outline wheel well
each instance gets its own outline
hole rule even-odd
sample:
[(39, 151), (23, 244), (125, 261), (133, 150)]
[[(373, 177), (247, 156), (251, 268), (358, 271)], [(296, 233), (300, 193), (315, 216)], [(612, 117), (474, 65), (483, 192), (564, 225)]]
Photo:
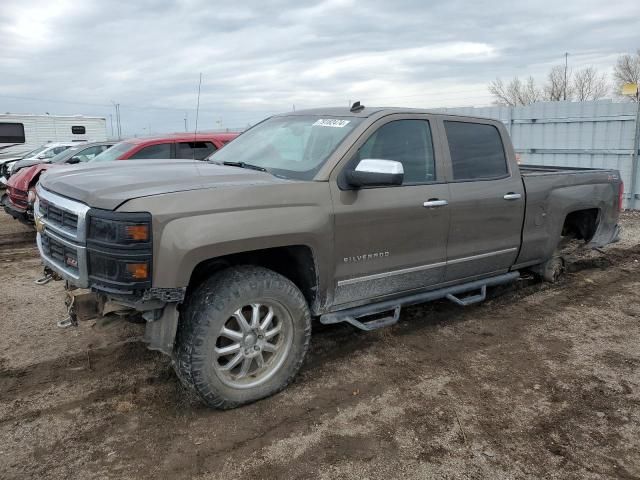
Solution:
[(562, 236), (577, 239), (584, 239), (587, 243), (592, 239), (596, 232), (599, 220), (599, 209), (595, 208), (573, 211), (566, 216), (562, 231)]
[(187, 291), (187, 295), (214, 272), (235, 265), (252, 265), (261, 266), (272, 270), (284, 276), (290, 280), (300, 289), (312, 310), (316, 302), (318, 278), (312, 251), (308, 246), (302, 245), (269, 248), (233, 254), (206, 260), (198, 264), (192, 273)]

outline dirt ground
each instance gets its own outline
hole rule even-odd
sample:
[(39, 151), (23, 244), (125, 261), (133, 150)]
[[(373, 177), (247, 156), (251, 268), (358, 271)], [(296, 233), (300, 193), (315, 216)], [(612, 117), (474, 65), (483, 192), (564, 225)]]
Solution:
[(492, 290), (490, 301), (464, 309), (444, 302), (404, 310), (400, 324), (376, 333), (361, 333), (347, 326), (316, 327), (309, 356), (296, 382), (280, 395), (224, 413), (206, 409), (182, 391), (167, 359), (136, 340), (140, 326), (82, 324), (77, 328), (59, 330), (55, 322), (65, 316), (61, 281), (37, 287), (40, 268), (31, 233), (2, 213), (0, 225), (0, 478), (174, 478), (219, 479), (244, 478), (418, 478), (555, 478), (559, 479), (640, 478), (640, 214), (623, 214), (624, 240), (602, 252), (578, 250), (569, 254), (568, 273), (559, 284), (547, 285), (526, 277), (511, 286)]

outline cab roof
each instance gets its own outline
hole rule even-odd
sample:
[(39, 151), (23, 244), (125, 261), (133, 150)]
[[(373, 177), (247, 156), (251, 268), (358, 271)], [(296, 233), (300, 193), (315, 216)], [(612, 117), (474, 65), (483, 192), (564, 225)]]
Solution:
[(139, 144), (151, 142), (172, 141), (185, 141), (183, 142), (194, 141), (212, 140), (223, 141), (228, 141), (232, 140), (238, 136), (238, 133), (210, 133), (202, 132), (197, 134), (191, 133), (178, 133), (155, 136), (131, 138), (122, 140), (132, 144)]
[(349, 117), (366, 118), (376, 116), (383, 116), (391, 114), (400, 114), (404, 113), (411, 114), (426, 114), (473, 119), (480, 119), (487, 120), (487, 117), (483, 117), (467, 115), (462, 115), (439, 111), (432, 109), (424, 109), (401, 107), (365, 107), (358, 110), (354, 111), (347, 107), (332, 107), (301, 110), (275, 115), (276, 116), (302, 116), (307, 115), (333, 117)]

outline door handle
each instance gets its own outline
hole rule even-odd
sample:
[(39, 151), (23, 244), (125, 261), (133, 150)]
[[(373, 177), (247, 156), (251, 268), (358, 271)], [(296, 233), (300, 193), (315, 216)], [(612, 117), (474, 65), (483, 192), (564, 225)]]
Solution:
[(510, 192), (506, 194), (502, 197), (506, 200), (518, 200), (522, 198), (522, 195), (518, 193)]
[(423, 203), (423, 206), (427, 208), (433, 208), (445, 206), (449, 205), (447, 200), (433, 199), (429, 199), (429, 200)]

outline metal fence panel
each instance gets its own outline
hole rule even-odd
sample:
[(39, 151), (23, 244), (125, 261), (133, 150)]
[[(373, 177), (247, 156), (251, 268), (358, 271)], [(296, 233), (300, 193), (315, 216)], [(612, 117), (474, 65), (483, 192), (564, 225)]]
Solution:
[(635, 192), (631, 192), (632, 160), (636, 115), (638, 104), (630, 102), (620, 103), (605, 101), (569, 102), (547, 102), (515, 107), (506, 106), (445, 108), (438, 110), (447, 113), (486, 117), (502, 121), (509, 131), (516, 151), (521, 156), (521, 162), (528, 164), (618, 169), (625, 184), (625, 208), (640, 208), (640, 172), (636, 172)]

